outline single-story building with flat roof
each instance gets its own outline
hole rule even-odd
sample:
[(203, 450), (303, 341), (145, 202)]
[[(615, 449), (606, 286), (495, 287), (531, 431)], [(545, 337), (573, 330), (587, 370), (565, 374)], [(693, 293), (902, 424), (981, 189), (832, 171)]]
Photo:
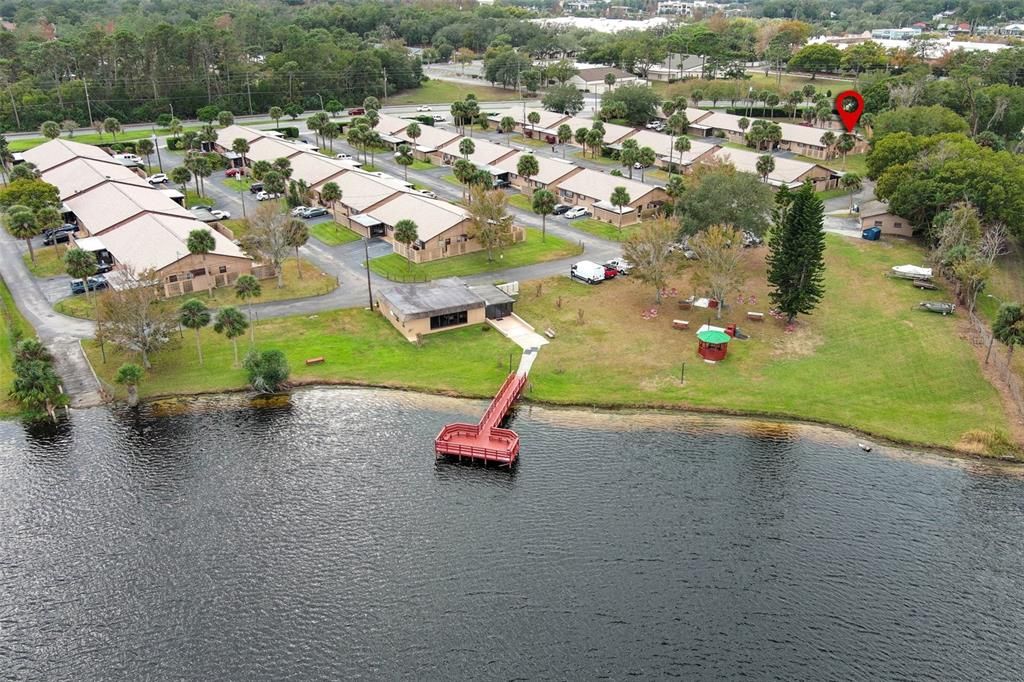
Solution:
[[(602, 66), (604, 67), (581, 68), (569, 79), (568, 83), (574, 86), (579, 90), (587, 92), (602, 93), (613, 90), (623, 85), (630, 84), (643, 84), (644, 80), (633, 74), (614, 67)], [(605, 79), (610, 74), (616, 79), (610, 87)]]
[(664, 187), (655, 186), (589, 169), (585, 169), (560, 183), (558, 196), (561, 203), (583, 206), (591, 210), (595, 218), (618, 225), (620, 220), (619, 209), (611, 204), (611, 197), (615, 187), (624, 187), (629, 195), (630, 201), (622, 208), (621, 225), (628, 225), (639, 221), (641, 217), (652, 213), (668, 200)]
[[(837, 187), (842, 174), (820, 165), (781, 156), (774, 155), (775, 169), (768, 175), (767, 184), (775, 188), (784, 186), (793, 189), (797, 188), (806, 181), (811, 181), (816, 191), (823, 191)], [(711, 156), (714, 161), (732, 164), (737, 170), (758, 175), (756, 164), (759, 158), (765, 155), (765, 152), (756, 152), (752, 150), (717, 147)]]
[(402, 284), (378, 290), (376, 300), (378, 310), (408, 341), (415, 341), (422, 335), (486, 322), (486, 301), (475, 293), (460, 278), (446, 278), (423, 284)]
[(690, 141), (691, 150), (680, 153), (673, 148), (676, 139), (669, 135), (651, 130), (638, 130), (632, 135), (609, 146), (613, 151), (621, 151), (623, 143), (629, 140), (635, 140), (639, 147), (649, 147), (655, 152), (656, 158), (655, 165), (661, 168), (668, 168), (670, 157), (673, 166), (684, 169), (710, 157), (718, 146), (695, 140)]
[(875, 200), (867, 203), (861, 207), (859, 216), (862, 230), (872, 227), (880, 227), (883, 234), (909, 237), (913, 236), (913, 228), (910, 222), (905, 219), (890, 212), (887, 203)]
[[(507, 156), (493, 165), (498, 168), (508, 172), (508, 178), (511, 185), (524, 192), (531, 192), (542, 187), (556, 192), (559, 183), (582, 170), (583, 169), (569, 162), (542, 155), (535, 155), (530, 152), (516, 152), (515, 154)], [(518, 175), (518, 161), (525, 155), (530, 155), (537, 159), (539, 173), (528, 180)]]
[[(499, 112), (488, 117), (489, 121), (497, 127), (501, 120), (507, 116), (511, 117), (517, 122), (513, 131), (530, 136), (534, 130), (556, 130), (559, 125), (569, 119), (569, 115), (537, 108), (520, 108), (516, 107), (505, 111)], [(530, 113), (536, 113), (539, 117), (539, 121), (535, 124), (528, 123)]]
[[(486, 165), (493, 165), (503, 159), (515, 154), (517, 150), (510, 147), (497, 144), (484, 139), (477, 138), (471, 140), (474, 145), (474, 152), (468, 156), (468, 160), (477, 166)], [(459, 150), (459, 145), (463, 139), (469, 139), (460, 136), (446, 144), (440, 149), (442, 162), (447, 165), (453, 165), (458, 159), (463, 158)]]
[[(820, 140), (827, 131), (837, 135), (842, 131), (768, 120), (779, 125), (782, 137), (776, 148), (818, 159), (825, 159), (827, 151), (825, 146)], [(714, 112), (700, 119), (700, 125), (705, 126), (713, 132), (719, 133), (729, 141), (738, 144), (746, 144), (745, 134), (758, 118), (748, 118), (749, 124), (745, 132), (738, 123), (744, 117), (723, 112)], [(855, 135), (855, 147), (848, 153), (857, 154), (867, 150), (869, 143)]]

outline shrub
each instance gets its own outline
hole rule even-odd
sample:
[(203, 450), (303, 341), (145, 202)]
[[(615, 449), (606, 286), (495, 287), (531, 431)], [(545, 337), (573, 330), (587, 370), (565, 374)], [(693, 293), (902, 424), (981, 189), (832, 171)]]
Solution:
[(172, 151), (180, 150), (182, 142), (180, 137), (167, 137), (166, 142), (167, 148)]
[(290, 126), (275, 128), (276, 131), (279, 132), (286, 138), (294, 139), (299, 137), (299, 131), (298, 127)]
[(278, 350), (255, 351), (248, 352), (243, 365), (247, 372), (250, 385), (252, 389), (260, 393), (273, 393), (279, 391), (285, 384), (289, 375), (289, 370), (284, 353)]
[(167, 128), (173, 118), (169, 113), (161, 113), (156, 119), (156, 124), (161, 128)]

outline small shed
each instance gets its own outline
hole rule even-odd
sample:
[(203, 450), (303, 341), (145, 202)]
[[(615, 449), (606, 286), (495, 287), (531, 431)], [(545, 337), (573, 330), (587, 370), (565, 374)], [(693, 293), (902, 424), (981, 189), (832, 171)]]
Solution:
[(468, 287), (472, 292), (485, 301), (485, 314), (487, 319), (501, 319), (513, 314), (513, 307), (515, 299), (507, 293), (494, 285), (480, 285)]
[(729, 335), (722, 331), (710, 330), (706, 329), (698, 332), (697, 336), (698, 340), (698, 354), (707, 361), (712, 362), (723, 360), (726, 356), (728, 348), (728, 344), (731, 339)]

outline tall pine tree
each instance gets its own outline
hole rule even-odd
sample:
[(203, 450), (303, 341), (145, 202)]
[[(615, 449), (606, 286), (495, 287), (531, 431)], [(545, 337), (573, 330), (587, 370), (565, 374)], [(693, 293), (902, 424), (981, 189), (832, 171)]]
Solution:
[(823, 203), (815, 194), (813, 186), (806, 182), (800, 189), (792, 193), (783, 189), (777, 194), (774, 215), (774, 228), (769, 240), (768, 271), (768, 281), (772, 288), (770, 299), (777, 309), (786, 315), (788, 323), (792, 323), (798, 314), (810, 314), (824, 294), (824, 259), (825, 237), (823, 229)]

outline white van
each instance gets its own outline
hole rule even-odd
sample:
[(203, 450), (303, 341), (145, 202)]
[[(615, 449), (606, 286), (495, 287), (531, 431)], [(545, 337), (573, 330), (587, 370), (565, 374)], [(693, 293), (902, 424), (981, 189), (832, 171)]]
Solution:
[(123, 163), (141, 163), (142, 159), (138, 156), (134, 154), (128, 153), (113, 154), (113, 157), (116, 160)]
[(581, 261), (571, 265), (570, 277), (591, 284), (596, 284), (602, 282), (605, 278), (605, 267), (591, 261)]

